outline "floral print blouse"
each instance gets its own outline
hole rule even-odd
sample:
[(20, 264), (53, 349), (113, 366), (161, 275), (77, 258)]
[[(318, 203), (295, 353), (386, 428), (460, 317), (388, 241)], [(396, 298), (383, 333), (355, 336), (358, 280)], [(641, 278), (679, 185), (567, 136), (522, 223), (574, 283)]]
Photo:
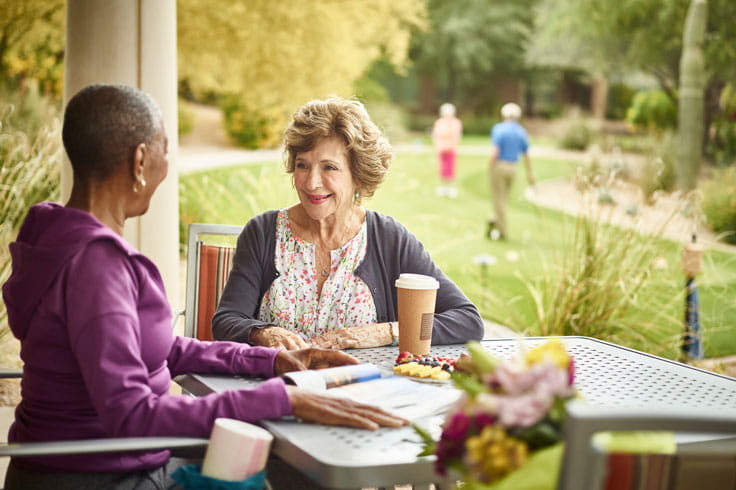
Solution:
[(320, 296), (317, 287), (315, 245), (294, 235), (289, 222), (287, 209), (282, 209), (277, 216), (275, 266), (280, 274), (263, 297), (259, 313), (259, 319), (297, 333), (307, 341), (329, 330), (345, 327), (361, 326), (376, 323), (377, 315), (372, 295), (367, 285), (358, 277), (353, 272), (365, 257), (367, 244), (366, 222), (364, 221), (358, 233), (340, 248), (330, 252), (331, 262), (329, 275), (325, 281)]

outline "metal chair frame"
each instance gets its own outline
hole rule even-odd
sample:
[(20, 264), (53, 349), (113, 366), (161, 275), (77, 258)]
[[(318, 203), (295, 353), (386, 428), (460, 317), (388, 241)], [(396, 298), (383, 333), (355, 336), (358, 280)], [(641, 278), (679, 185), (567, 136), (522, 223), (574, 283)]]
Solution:
[(191, 337), (195, 337), (196, 333), (196, 329), (199, 283), (199, 273), (200, 257), (198, 244), (201, 240), (200, 237), (204, 235), (237, 236), (242, 230), (242, 226), (234, 225), (191, 223), (188, 229), (188, 238), (186, 280), (185, 305), (183, 312), (185, 320), (184, 329), (184, 336)]
[[(699, 442), (678, 443), (677, 452), (682, 454), (715, 453), (723, 453), (724, 449), (722, 444), (727, 434), (736, 436), (736, 412), (720, 410), (689, 409), (669, 407), (656, 410), (649, 408), (607, 408), (589, 405), (578, 401), (572, 401), (568, 406), (568, 417), (565, 424), (564, 453), (559, 477), (558, 490), (596, 490), (601, 488), (602, 480), (605, 475), (605, 459), (601, 450), (593, 445), (592, 438), (595, 433), (607, 431), (670, 431), (688, 433), (713, 434), (712, 439)], [(734, 445), (730, 444), (729, 454), (733, 454)]]

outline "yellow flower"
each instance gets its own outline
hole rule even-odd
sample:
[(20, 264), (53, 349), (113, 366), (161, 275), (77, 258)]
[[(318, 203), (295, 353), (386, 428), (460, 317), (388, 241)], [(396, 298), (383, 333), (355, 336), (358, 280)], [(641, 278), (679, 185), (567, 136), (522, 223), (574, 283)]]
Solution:
[(467, 451), (466, 457), (471, 475), (480, 481), (487, 482), (492, 482), (519, 468), (525, 464), (528, 454), (528, 449), (525, 443), (507, 434), (503, 427), (490, 425), (483, 428), (480, 434), (468, 438), (465, 444)]
[(529, 366), (549, 360), (562, 369), (568, 369), (570, 358), (561, 340), (557, 339), (551, 339), (527, 352), (524, 358), (526, 362)]

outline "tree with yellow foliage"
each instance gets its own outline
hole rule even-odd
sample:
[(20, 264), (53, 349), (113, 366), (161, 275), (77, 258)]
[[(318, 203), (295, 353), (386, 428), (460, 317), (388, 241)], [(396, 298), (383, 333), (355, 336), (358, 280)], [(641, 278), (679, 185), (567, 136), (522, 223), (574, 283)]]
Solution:
[(196, 94), (231, 94), (224, 106), (231, 135), (237, 133), (249, 135), (240, 143), (246, 146), (275, 145), (293, 109), (310, 99), (334, 94), (345, 96), (352, 95), (355, 83), (376, 59), (383, 56), (400, 69), (405, 65), (412, 32), (426, 28), (427, 18), (425, 2), (414, 0), (327, 0), (307, 1), (287, 0), (276, 2), (270, 0), (224, 1), (213, 4), (204, 0), (178, 0), (179, 76)]
[(0, 12), (0, 78), (7, 83), (12, 80), (19, 82), (21, 86), (26, 79), (38, 80), (44, 92), (57, 96), (61, 94), (63, 71), (64, 33), (63, 27), (64, 19), (64, 0), (4, 0)]

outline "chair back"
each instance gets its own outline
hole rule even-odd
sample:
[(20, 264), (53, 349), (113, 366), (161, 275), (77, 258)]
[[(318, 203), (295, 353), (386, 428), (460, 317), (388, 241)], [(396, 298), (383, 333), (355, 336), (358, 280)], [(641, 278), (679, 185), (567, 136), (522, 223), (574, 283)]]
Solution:
[(208, 244), (203, 240), (203, 236), (238, 236), (242, 230), (242, 226), (194, 223), (189, 225), (188, 238), (187, 261), (186, 295), (184, 313), (185, 320), (184, 335), (202, 340), (212, 340), (211, 321), (232, 267), (232, 257), (234, 253), (234, 247), (230, 245), (218, 245)]
[[(654, 410), (650, 408), (606, 408), (587, 405), (578, 401), (569, 403), (564, 438), (565, 447), (557, 490), (633, 490), (637, 489), (658, 490), (709, 490), (736, 489), (736, 413), (722, 410), (687, 409), (668, 407)], [(677, 450), (675, 454), (657, 454), (607, 453), (593, 443), (593, 435), (606, 431), (672, 431), (676, 433)]]

